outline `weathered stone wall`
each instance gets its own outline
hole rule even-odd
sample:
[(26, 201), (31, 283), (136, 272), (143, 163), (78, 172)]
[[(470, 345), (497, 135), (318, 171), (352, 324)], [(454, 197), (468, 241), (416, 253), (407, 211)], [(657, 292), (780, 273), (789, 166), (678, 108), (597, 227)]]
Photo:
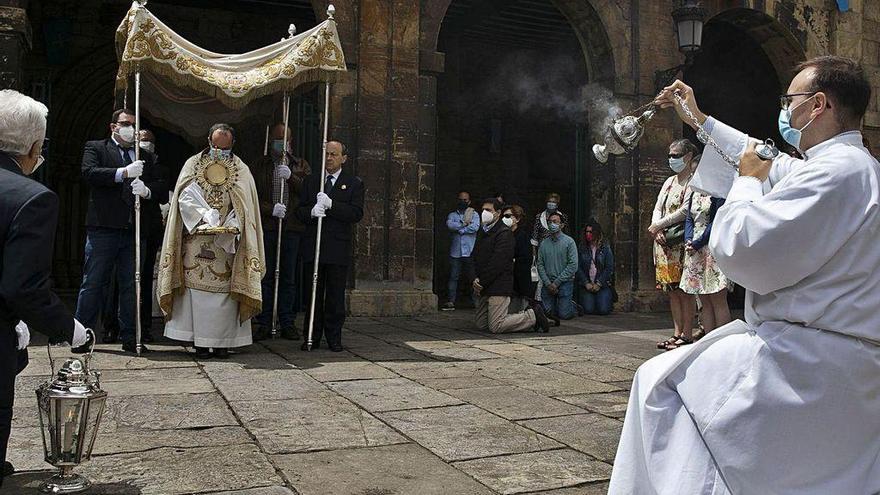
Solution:
[[(337, 23), (351, 70), (332, 88), (331, 135), (349, 144), (351, 165), (367, 184), (366, 218), (357, 228), (351, 284), (351, 310), (357, 314), (410, 314), (434, 309), (434, 245), (446, 230), (436, 221), (435, 208), (448, 209), (448, 204), (434, 205), (437, 173), (437, 76), (447, 70), (444, 54), (437, 51), (437, 41), (450, 0), (335, 0)], [(116, 66), (112, 35), (127, 5), (89, 0), (26, 1), (0, 0), (0, 84), (37, 92), (50, 104), (51, 162), (44, 173), (46, 182), (61, 195), (63, 213), (56, 244), (56, 284), (71, 289), (78, 287), (81, 267), (85, 191), (78, 178), (83, 141), (105, 136), (107, 115), (113, 106), (112, 85)], [(868, 72), (875, 90), (863, 128), (876, 154), (880, 149), (880, 3), (868, 0), (852, 0), (850, 12), (838, 12), (835, 2), (824, 0), (706, 0), (710, 20), (729, 23), (760, 44), (775, 67), (781, 86), (787, 85), (791, 68), (801, 57), (835, 53), (859, 59)], [(650, 101), (654, 94), (654, 71), (681, 64), (670, 15), (674, 0), (550, 0), (570, 22), (584, 54), (588, 82), (597, 82), (612, 90), (624, 108), (633, 108)], [(651, 244), (646, 231), (659, 187), (667, 175), (666, 146), (683, 132), (680, 124), (668, 111), (656, 117), (637, 152), (602, 167), (594, 164), (589, 185), (594, 215), (602, 220), (614, 242), (621, 309), (660, 308), (664, 298), (655, 290)], [(221, 9), (182, 7), (156, 2), (149, 6), (183, 34), (212, 49), (239, 51), (272, 42), (291, 21), (281, 7), (271, 10), (237, 8), (234, 14)], [(328, 0), (311, 0), (315, 18), (323, 19)]]

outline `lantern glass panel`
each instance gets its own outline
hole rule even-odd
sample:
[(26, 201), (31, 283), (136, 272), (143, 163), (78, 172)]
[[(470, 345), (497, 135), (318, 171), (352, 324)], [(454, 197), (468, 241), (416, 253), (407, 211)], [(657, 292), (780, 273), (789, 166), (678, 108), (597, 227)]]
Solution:
[(59, 461), (67, 463), (79, 463), (80, 441), (81, 443), (80, 430), (81, 416), (85, 400), (81, 398), (58, 398), (56, 404), (56, 413), (55, 424), (57, 428), (60, 444)]
[(89, 459), (94, 446), (99, 424), (105, 405), (106, 399), (106, 395), (94, 398), (89, 400), (88, 416), (86, 423), (86, 428), (83, 435), (84, 439), (84, 448), (82, 457), (84, 461)]

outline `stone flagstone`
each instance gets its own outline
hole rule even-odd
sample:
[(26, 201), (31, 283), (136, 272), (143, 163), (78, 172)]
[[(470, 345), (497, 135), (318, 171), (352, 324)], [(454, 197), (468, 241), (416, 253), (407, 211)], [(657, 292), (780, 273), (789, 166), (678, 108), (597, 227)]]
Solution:
[(406, 439), (369, 414), (342, 397), (334, 396), (278, 401), (250, 401), (230, 403), (241, 419), (247, 429), (253, 433), (267, 453), (275, 454), (358, 447), (364, 447), (404, 443)]
[[(567, 487), (584, 483), (609, 479), (612, 466), (595, 460), (584, 454), (567, 449), (542, 452), (519, 454), (508, 456), (484, 458), (454, 463), (454, 465), (501, 494), (515, 494)], [(575, 489), (570, 493), (583, 493)]]
[(469, 388), (448, 391), (449, 394), (509, 420), (517, 420), (586, 413), (583, 409), (530, 391), (511, 386), (495, 386), (491, 387)]
[(366, 380), (343, 382), (332, 382), (328, 384), (335, 392), (349, 399), (370, 412), (425, 408), (461, 404), (461, 401), (449, 395), (421, 385), (405, 378), (397, 378), (393, 379)]
[(540, 451), (558, 447), (558, 443), (471, 405), (463, 405), (438, 408), (377, 413), (379, 418), (447, 461), (461, 460), (506, 454)]
[(489, 495), (493, 492), (460, 471), (450, 466), (420, 446), (412, 444), (404, 444), (382, 447), (272, 456), (273, 463), (280, 468), (301, 495), (358, 495), (375, 494), (450, 495), (454, 494), (479, 495)]
[(597, 414), (584, 414), (582, 415), (568, 416), (521, 421), (519, 424), (549, 437), (596, 458), (611, 463), (614, 459), (623, 422)]

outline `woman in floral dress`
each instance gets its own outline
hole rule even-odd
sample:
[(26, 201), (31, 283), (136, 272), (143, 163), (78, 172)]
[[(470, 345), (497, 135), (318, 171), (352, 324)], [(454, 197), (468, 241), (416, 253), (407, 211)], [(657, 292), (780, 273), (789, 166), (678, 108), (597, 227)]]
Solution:
[[(674, 335), (667, 340), (657, 343), (658, 348), (668, 349), (691, 343), (695, 304), (694, 297), (682, 291), (680, 285), (682, 275), (684, 252), (683, 225), (686, 214), (686, 200), (690, 193), (688, 186), (697, 162), (698, 148), (690, 141), (685, 138), (672, 142), (669, 148), (669, 166), (676, 174), (668, 178), (662, 187), (655, 206), (649, 231), (654, 240), (653, 249), (657, 287), (669, 295), (674, 325)], [(674, 233), (674, 238), (666, 238)]]
[(690, 195), (687, 205), (687, 213), (685, 223), (685, 253), (680, 288), (687, 294), (698, 295), (702, 304), (701, 318), (703, 325), (703, 334), (712, 330), (730, 322), (731, 318), (727, 300), (729, 281), (721, 271), (707, 246), (715, 213), (725, 201), (720, 198), (716, 198), (694, 191)]

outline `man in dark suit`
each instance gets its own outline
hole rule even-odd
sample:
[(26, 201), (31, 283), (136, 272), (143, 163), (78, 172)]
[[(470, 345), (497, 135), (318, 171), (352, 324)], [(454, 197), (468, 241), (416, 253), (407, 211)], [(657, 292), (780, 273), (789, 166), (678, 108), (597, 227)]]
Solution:
[[(364, 186), (360, 178), (342, 168), (347, 159), (346, 147), (338, 141), (329, 141), (326, 147), (326, 171), (323, 178), (320, 174), (311, 174), (304, 181), (297, 215), (307, 226), (303, 247), (304, 270), (307, 275), (314, 274), (314, 263), (317, 234), (317, 218), (323, 217), (316, 300), (308, 302), (315, 305), (313, 337), (314, 348), (319, 348), (322, 335), (326, 336), (326, 342), (331, 351), (342, 352), (342, 328), (345, 317), (345, 291), (351, 257), (351, 243), (354, 225), (363, 218)], [(324, 193), (320, 192), (320, 181), (324, 182)], [(307, 342), (303, 342), (302, 349), (307, 351)], [(303, 334), (308, 335), (307, 325)], [(310, 305), (305, 314), (311, 311)]]
[[(155, 263), (163, 241), (164, 227), (159, 203), (167, 203), (169, 178), (167, 169), (158, 159), (155, 146), (156, 142), (155, 134), (147, 129), (141, 129), (139, 144), (143, 156), (150, 152), (154, 164), (145, 161), (145, 168), (150, 166), (150, 173), (154, 178), (152, 182), (155, 187), (162, 187), (162, 191), (142, 202), (141, 285), (142, 303), (140, 316), (143, 334), (143, 342), (149, 343), (154, 341), (151, 332), (154, 273)], [(110, 285), (112, 289), (103, 309), (102, 322), (105, 333), (103, 343), (116, 343), (119, 335), (119, 295), (118, 286), (111, 278)]]
[(42, 104), (13, 90), (2, 90), (0, 94), (0, 461), (4, 462), (4, 468), (0, 473), (0, 486), (4, 477), (12, 470), (11, 465), (5, 462), (6, 451), (11, 428), (15, 376), (26, 363), (26, 336), (20, 339), (16, 331), (17, 324), (23, 320), (23, 335), (28, 335), (28, 328), (47, 334), (51, 343), (69, 342), (79, 347), (87, 342), (85, 328), (75, 321), (59, 299), (50, 289), (50, 278), (59, 201), (55, 194), (39, 183), (24, 176), (32, 174), (42, 162), (41, 150), (45, 134), (47, 108)]
[(143, 232), (148, 232), (150, 218), (161, 218), (158, 205), (168, 200), (168, 188), (158, 171), (153, 153), (141, 149), (141, 159), (136, 161), (134, 132), (135, 116), (130, 110), (122, 109), (114, 112), (110, 128), (112, 134), (108, 139), (86, 142), (82, 166), (82, 176), (91, 189), (86, 220), (87, 234), (82, 282), (75, 316), (87, 326), (93, 327), (103, 306), (114, 265), (116, 269), (119, 297), (120, 340), (124, 351), (135, 353), (134, 222), (135, 194), (141, 197)]

